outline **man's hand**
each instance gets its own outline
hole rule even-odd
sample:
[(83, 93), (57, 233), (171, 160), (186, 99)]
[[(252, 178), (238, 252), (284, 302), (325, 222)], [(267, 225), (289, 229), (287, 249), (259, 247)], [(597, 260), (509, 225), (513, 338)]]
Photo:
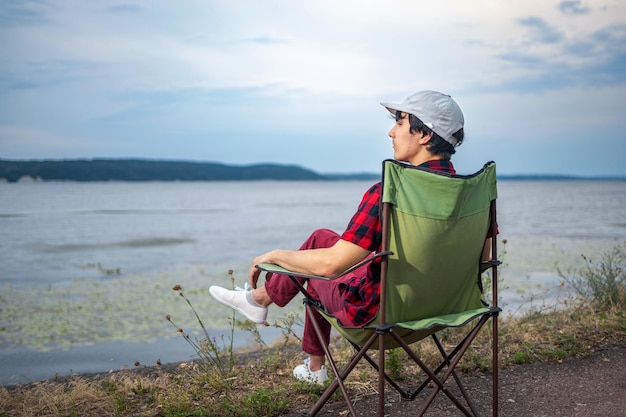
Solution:
[[(257, 268), (256, 269), (256, 265), (263, 263), (273, 263), (271, 260), (271, 251), (255, 258), (252, 262), (248, 277), (249, 283), (253, 289), (256, 289), (259, 278), (262, 271)], [(266, 279), (269, 279), (271, 277), (271, 273), (266, 273)]]

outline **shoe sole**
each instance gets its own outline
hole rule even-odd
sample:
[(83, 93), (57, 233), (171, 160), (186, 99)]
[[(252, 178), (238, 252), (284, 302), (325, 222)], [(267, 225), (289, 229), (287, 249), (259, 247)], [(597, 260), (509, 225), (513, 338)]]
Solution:
[(267, 321), (265, 320), (259, 321), (259, 320), (251, 317), (244, 311), (239, 308), (238, 306), (233, 305), (226, 301), (220, 299), (216, 296), (215, 296), (211, 290), (210, 288), (209, 291), (210, 293), (216, 301), (238, 312), (244, 316), (249, 320), (257, 324), (263, 324)]

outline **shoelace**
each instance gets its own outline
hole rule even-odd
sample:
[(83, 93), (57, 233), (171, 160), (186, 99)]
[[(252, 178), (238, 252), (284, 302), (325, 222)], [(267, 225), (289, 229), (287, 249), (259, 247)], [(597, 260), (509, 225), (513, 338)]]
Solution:
[(251, 288), (248, 282), (245, 282), (243, 288), (240, 287), (236, 285), (234, 286), (234, 290), (237, 291), (250, 291), (251, 289)]

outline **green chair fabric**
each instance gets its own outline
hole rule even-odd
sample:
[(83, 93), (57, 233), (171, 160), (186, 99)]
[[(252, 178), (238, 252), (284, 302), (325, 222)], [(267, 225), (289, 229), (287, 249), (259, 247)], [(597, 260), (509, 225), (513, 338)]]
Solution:
[[(444, 327), (458, 327), (489, 311), (482, 302), (479, 281), (480, 258), (489, 225), (491, 201), (497, 198), (495, 163), (486, 164), (482, 170), (471, 176), (447, 176), (388, 160), (384, 162), (382, 203), (390, 204), (388, 250), (394, 253), (388, 257), (386, 285), (386, 306), (385, 323), (391, 323), (411, 331), (401, 332), (408, 344), (424, 338)], [(325, 315), (339, 333), (357, 345), (363, 345), (376, 329), (367, 329), (343, 327), (331, 316)], [(392, 338), (388, 338), (386, 348), (398, 347)]]
[[(413, 328), (408, 322), (417, 322), (424, 318), (458, 313), (483, 307), (478, 279), (481, 254), (489, 226), (490, 202), (497, 197), (495, 170), (495, 164), (489, 164), (478, 174), (468, 177), (449, 177), (388, 161), (385, 165), (382, 202), (391, 204), (389, 223), (389, 249), (394, 254), (388, 257), (386, 319), (390, 323), (405, 323), (402, 327)], [(413, 310), (405, 306), (417, 306)]]
[[(472, 334), (471, 339), (490, 317), (496, 322), (499, 309), (495, 306), (489, 306), (482, 300), (481, 261), (484, 244), (490, 230), (495, 235), (495, 201), (497, 197), (496, 164), (489, 162), (478, 172), (470, 176), (447, 175), (404, 164), (393, 160), (385, 160), (383, 164), (381, 208), (383, 225), (383, 257), (381, 277), (381, 302), (376, 320), (363, 328), (342, 327), (333, 317), (318, 309), (340, 334), (362, 351), (356, 354), (347, 371), (336, 374), (338, 380), (329, 389), (341, 389), (349, 409), (353, 412), (342, 382), (355, 364), (364, 355), (374, 367), (374, 362), (366, 356), (366, 350), (383, 350), (400, 346), (408, 349), (408, 345), (432, 335), (437, 345), (436, 332), (448, 327), (462, 327), (481, 319)], [(440, 389), (449, 396), (442, 383), (451, 373), (458, 380), (452, 368), (459, 359), (442, 352), (444, 360), (437, 372), (447, 363), (451, 368), (440, 381), (426, 369), (429, 381), (435, 381)], [(290, 275), (293, 279), (301, 276), (314, 279), (328, 279), (297, 274), (275, 265), (264, 264), (257, 266), (262, 270)], [(497, 372), (494, 381), (494, 405), (493, 416), (497, 415)], [(330, 395), (325, 393), (310, 415), (315, 415)], [(470, 401), (473, 414), (451, 398), (466, 415), (478, 415)], [(492, 238), (492, 258), (497, 259), (496, 241)], [(489, 265), (497, 281), (497, 261)], [(390, 380), (382, 368), (379, 379)], [(494, 285), (492, 299), (497, 301), (497, 286)], [(378, 413), (383, 414), (382, 397)], [(497, 327), (494, 323), (495, 339), (497, 345)], [(384, 368), (384, 360), (379, 360), (379, 367)], [(333, 370), (335, 366), (329, 356)], [(415, 359), (422, 368), (421, 361)], [(394, 388), (401, 390), (393, 383)]]

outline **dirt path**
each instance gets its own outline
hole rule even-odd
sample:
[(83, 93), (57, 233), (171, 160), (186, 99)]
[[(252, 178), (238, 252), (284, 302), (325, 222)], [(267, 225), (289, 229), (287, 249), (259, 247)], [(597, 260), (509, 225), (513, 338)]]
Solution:
[[(582, 358), (572, 358), (560, 362), (540, 363), (506, 367), (500, 371), (500, 417), (626, 417), (626, 344), (619, 346), (611, 346)], [(386, 411), (387, 415), (405, 417), (414, 416), (419, 409), (420, 401), (400, 401), (397, 393), (388, 391)], [(481, 409), (485, 416), (491, 416), (490, 393), (491, 382), (490, 375), (480, 377), (473, 377), (465, 380), (470, 391), (477, 397), (487, 398), (489, 404)], [(429, 417), (462, 416), (447, 400), (439, 396), (434, 409), (425, 414)], [(358, 400), (355, 405), (357, 412), (364, 416), (376, 415), (377, 396), (370, 396)], [(322, 410), (321, 416), (340, 416), (346, 407), (338, 404)], [(305, 410), (294, 410), (286, 416), (292, 417), (301, 416)]]

